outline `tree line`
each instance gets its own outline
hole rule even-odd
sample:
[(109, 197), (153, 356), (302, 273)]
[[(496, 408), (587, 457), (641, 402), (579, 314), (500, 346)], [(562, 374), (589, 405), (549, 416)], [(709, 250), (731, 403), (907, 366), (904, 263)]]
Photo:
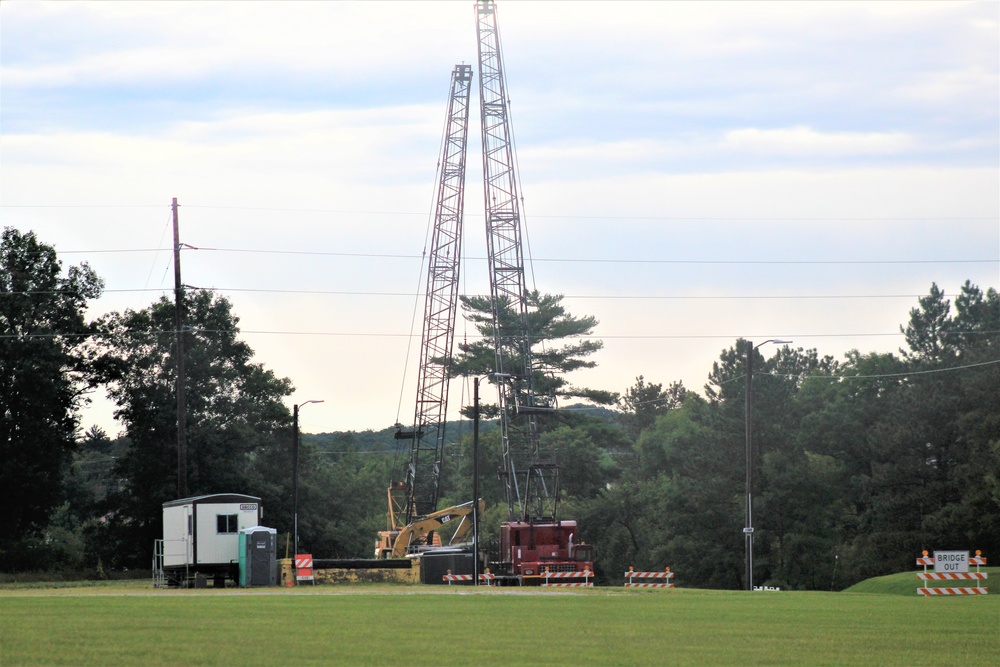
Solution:
[[(900, 327), (906, 346), (898, 354), (851, 351), (840, 361), (810, 349), (737, 340), (712, 364), (703, 393), (641, 377), (621, 393), (567, 386), (564, 372), (592, 366), (601, 343), (588, 339), (597, 320), (567, 314), (558, 296), (530, 294), (532, 336), (541, 389), (563, 402), (586, 399), (540, 417), (541, 445), (561, 462), (561, 517), (578, 520), (581, 539), (596, 546), (598, 579), (617, 584), (626, 569), (673, 569), (685, 587), (745, 588), (747, 389), (752, 386), (751, 469), (754, 537), (754, 583), (793, 589), (839, 590), (864, 578), (909, 569), (921, 549), (980, 549), (990, 557), (1000, 549), (1000, 298), (994, 288), (983, 289), (967, 281), (952, 301), (934, 284)], [(10, 518), (0, 537), (0, 571), (71, 571), (89, 574), (150, 567), (153, 541), (161, 536), (162, 503), (177, 498), (174, 302), (163, 297), (146, 307), (86, 320), (86, 305), (101, 294), (103, 282), (86, 263), (64, 269), (54, 249), (29, 232), (6, 228), (0, 249), (0, 490)], [(225, 296), (199, 289), (184, 295), (189, 494), (232, 492), (261, 496), (265, 523), (287, 533), (292, 524), (290, 379), (274, 376), (239, 337), (239, 320)], [(385, 529), (388, 482), (401, 479), (406, 457), (390, 429), (303, 435), (299, 471), (299, 540), (319, 558), (371, 557), (377, 531)], [(472, 425), (464, 421), (449, 424), (440, 506), (463, 503), (472, 497)], [(480, 491), (489, 508), (482, 520), (483, 543), (492, 547), (506, 509), (494, 470), (500, 459), (499, 431), (486, 422), (479, 437)], [(106, 389), (123, 432), (113, 436), (95, 427), (81, 434), (80, 417), (90, 391)], [(487, 371), (492, 355), (487, 343), (459, 347), (452, 369), (464, 375)], [(467, 319), (488, 328), (488, 299), (463, 298)]]

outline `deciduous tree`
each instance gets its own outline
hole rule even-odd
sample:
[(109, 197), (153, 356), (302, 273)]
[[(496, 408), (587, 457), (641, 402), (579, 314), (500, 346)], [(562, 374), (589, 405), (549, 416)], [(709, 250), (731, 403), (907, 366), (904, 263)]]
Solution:
[(0, 504), (4, 509), (4, 530), (0, 531), (0, 567), (13, 568), (30, 566), (30, 555), (16, 545), (45, 526), (53, 509), (62, 502), (64, 475), (72, 459), (79, 420), (79, 409), (86, 399), (84, 393), (92, 384), (92, 360), (87, 351), (92, 328), (85, 317), (87, 302), (100, 296), (104, 283), (86, 263), (63, 270), (54, 247), (41, 242), (33, 232), (23, 233), (13, 228), (5, 228), (0, 245), (0, 460)]

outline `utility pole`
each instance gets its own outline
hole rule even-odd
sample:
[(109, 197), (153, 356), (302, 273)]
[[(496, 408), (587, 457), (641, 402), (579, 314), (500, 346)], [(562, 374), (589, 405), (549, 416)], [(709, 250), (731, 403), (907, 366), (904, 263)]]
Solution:
[(745, 540), (745, 576), (746, 590), (753, 591), (753, 536), (752, 501), (752, 403), (753, 381), (753, 355), (755, 348), (752, 341), (747, 341), (745, 365), (746, 375), (745, 408), (745, 425), (746, 491), (745, 512), (746, 524), (744, 528)]
[(293, 439), (292, 448), (293, 468), (292, 472), (293, 512), (293, 547), (295, 556), (299, 553), (298, 538), (298, 472), (299, 450), (299, 414), (300, 408), (306, 405), (316, 403), (323, 403), (323, 400), (308, 400), (303, 403), (293, 405)]
[(755, 350), (762, 345), (769, 343), (780, 344), (790, 344), (792, 340), (776, 339), (769, 339), (755, 346), (752, 341), (746, 341), (746, 358), (745, 362), (746, 378), (745, 410), (746, 452), (746, 525), (743, 530), (745, 537), (745, 570), (746, 586), (748, 591), (754, 591), (753, 578), (754, 569), (753, 565), (754, 533), (752, 509), (752, 485), (753, 481), (752, 468), (752, 420), (753, 398), (753, 358)]
[(185, 392), (186, 380), (184, 342), (183, 334), (184, 326), (184, 311), (183, 307), (184, 293), (181, 276), (178, 204), (176, 196), (172, 201), (173, 225), (175, 291), (176, 355), (177, 437), (177, 491), (179, 499), (188, 497), (186, 451), (186, 396)]
[(299, 405), (295, 404), (293, 407), (293, 473), (292, 481), (293, 501), (293, 557), (298, 556), (298, 469), (299, 447), (299, 429), (298, 425)]

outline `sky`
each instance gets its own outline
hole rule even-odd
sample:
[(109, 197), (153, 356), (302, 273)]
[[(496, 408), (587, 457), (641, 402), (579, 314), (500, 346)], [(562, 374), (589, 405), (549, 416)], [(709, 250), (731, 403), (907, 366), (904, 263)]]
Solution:
[[(637, 379), (701, 391), (714, 361), (741, 336), (759, 343), (776, 337), (842, 360), (846, 351), (899, 352), (909, 311), (934, 283), (953, 296), (967, 279), (983, 288), (1000, 286), (1000, 5), (996, 2), (562, 2), (498, 0), (498, 14), (521, 184), (529, 283), (544, 293), (562, 294), (571, 314), (596, 316), (597, 367), (570, 376), (574, 385), (624, 393)], [(451, 73), (455, 64), (478, 62), (474, 2), (154, 2), (46, 2), (6, 0), (0, 6), (0, 214), (4, 222), (55, 246), (65, 266), (87, 262), (106, 281), (106, 293), (90, 307), (90, 316), (145, 307), (173, 290), (171, 199), (178, 198), (183, 283), (227, 296), (258, 362), (295, 385), (288, 406), (316, 399), (300, 415), (303, 432), (378, 429), (413, 419), (427, 243)], [(488, 294), (476, 71), (469, 136), (462, 294)], [(81, 422), (118, 434), (112, 405), (97, 391)], [(455, 380), (448, 414), (468, 402), (468, 387)], [(459, 315), (457, 339), (476, 335)]]

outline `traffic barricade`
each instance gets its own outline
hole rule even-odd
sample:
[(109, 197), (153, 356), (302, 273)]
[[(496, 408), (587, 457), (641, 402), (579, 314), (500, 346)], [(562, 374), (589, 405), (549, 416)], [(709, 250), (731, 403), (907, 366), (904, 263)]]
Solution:
[[(983, 557), (981, 551), (977, 550), (975, 556), (969, 557), (967, 551), (953, 551), (935, 552), (932, 558), (925, 549), (916, 561), (916, 565), (923, 566), (923, 572), (917, 572), (917, 580), (924, 581), (923, 586), (917, 589), (917, 593), (926, 597), (941, 595), (983, 595), (988, 594), (988, 588), (984, 586), (928, 587), (927, 581), (980, 581), (988, 579), (988, 574), (979, 570), (980, 566), (987, 565), (987, 559)], [(968, 571), (968, 565), (976, 565), (976, 572)], [(933, 565), (936, 571), (928, 572), (927, 567)]]
[[(452, 574), (451, 570), (449, 569), (446, 574), (442, 576), (442, 580), (446, 582), (450, 585), (454, 582), (470, 582), (474, 579), (472, 574)], [(496, 575), (491, 573), (488, 568), (485, 572), (479, 574), (479, 581), (483, 583), (487, 586), (492, 586), (496, 578)]]
[[(539, 585), (545, 587), (593, 587), (594, 583), (590, 579), (594, 576), (592, 571), (588, 570), (574, 571), (551, 572), (547, 566), (543, 574), (545, 581)], [(583, 581), (575, 581), (575, 580), (583, 579)]]
[[(624, 584), (625, 587), (646, 588), (673, 588), (672, 578), (675, 576), (668, 566), (664, 571), (636, 572), (631, 566), (625, 574), (627, 580)], [(659, 581), (633, 581), (636, 579), (654, 579)]]
[(309, 581), (315, 585), (315, 580), (313, 572), (313, 559), (312, 554), (296, 554), (295, 557), (296, 582)]

